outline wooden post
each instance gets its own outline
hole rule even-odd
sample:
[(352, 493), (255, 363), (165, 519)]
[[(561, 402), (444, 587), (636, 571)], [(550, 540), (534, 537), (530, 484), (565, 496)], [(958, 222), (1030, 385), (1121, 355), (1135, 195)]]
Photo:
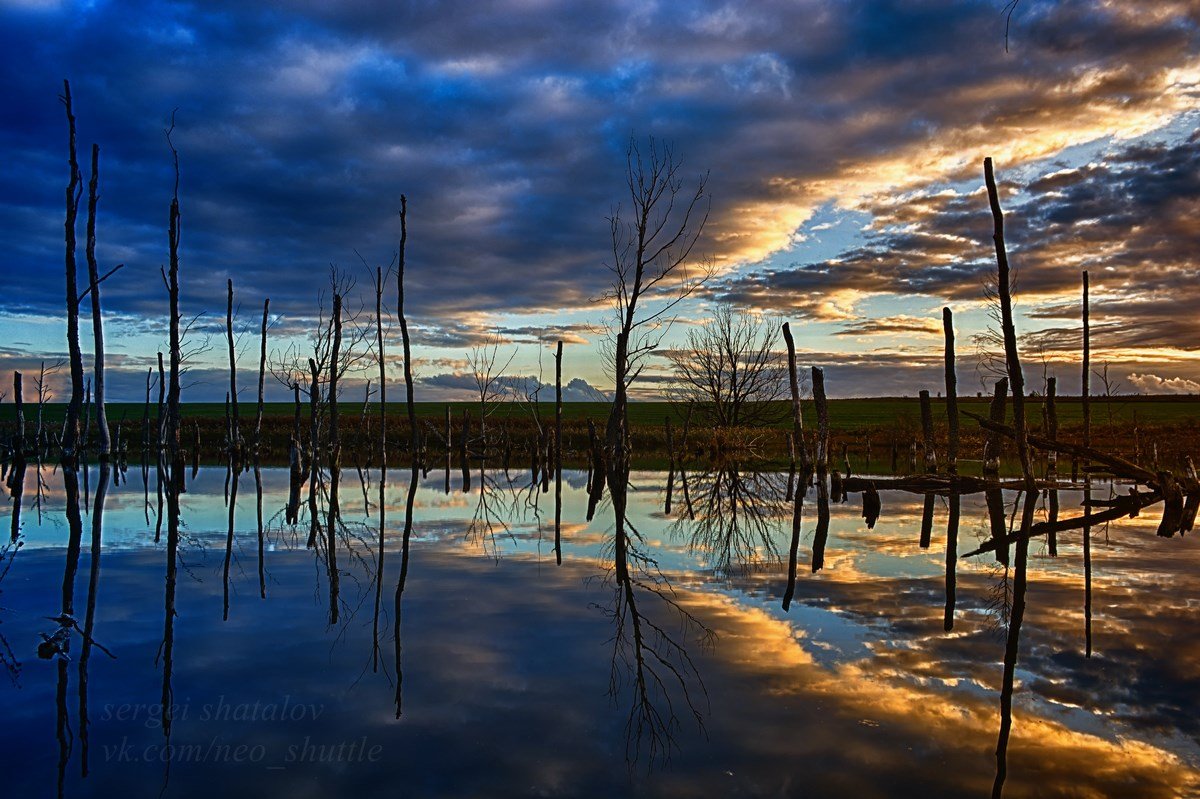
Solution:
[(382, 321), (382, 295), (384, 284), (381, 266), (376, 269), (376, 341), (379, 372), (380, 441), (380, 447), (381, 467), (386, 467), (387, 444), (386, 393), (386, 362)]
[[(999, 456), (1002, 439), (999, 434), (993, 431), (988, 431), (985, 439), (984, 452), (984, 464), (983, 469), (985, 474), (996, 474), (999, 470), (1000, 460)], [(990, 405), (990, 420), (998, 424), (1003, 424), (1005, 420), (1005, 404), (1008, 385), (1007, 378), (1001, 378), (995, 383), (993, 398)]]
[(418, 448), (418, 435), (415, 415), (414, 392), (411, 361), (410, 339), (404, 309), (404, 291), (405, 253), (407, 236), (406, 217), (406, 195), (401, 195), (401, 209), (399, 213), (401, 228), (401, 232), (398, 256), (397, 289), (398, 293), (397, 312), (401, 329), (404, 359), (404, 373), (406, 388), (406, 406), (410, 429), (410, 439), (414, 459)]
[(157, 423), (157, 433), (156, 448), (161, 452), (166, 433), (165, 425), (166, 421), (165, 401), (166, 383), (166, 376), (164, 368), (163, 354), (160, 350), (157, 354), (158, 368), (158, 378)]
[(556, 563), (560, 566), (562, 562), (561, 543), (562, 486), (562, 354), (563, 344), (561, 340), (556, 343), (555, 364), (556, 392), (554, 456), (555, 482), (555, 549)]
[(1089, 312), (1089, 273), (1085, 269), (1082, 273), (1082, 350), (1081, 400), (1082, 404), (1083, 428), (1083, 447), (1090, 447), (1090, 335)]
[(229, 443), (231, 453), (238, 453), (234, 456), (240, 459), (240, 447), (241, 439), (236, 380), (236, 362), (235, 345), (232, 326), (233, 298), (233, 285), (231, 277), (227, 282), (227, 304), (226, 327), (230, 375), (230, 387), (229, 398), (231, 415), (230, 424), (230, 438)]
[(301, 411), (300, 386), (298, 380), (292, 384), (294, 399), (294, 407), (293, 430), (292, 437), (299, 447), (301, 424)]
[(957, 399), (957, 383), (955, 369), (955, 346), (952, 311), (947, 307), (943, 307), (943, 326), (945, 341), (945, 350), (944, 354), (945, 366), (946, 408), (948, 426), (947, 459), (947, 468), (950, 474), (956, 474), (959, 440), (959, 419)]
[(269, 297), (264, 302), (260, 333), (260, 360), (258, 380), (258, 391), (254, 447), (256, 456), (261, 442), (261, 434), (264, 406), (264, 395), (267, 349), (267, 334), (269, 311)]
[[(1047, 436), (1051, 441), (1057, 441), (1058, 424), (1056, 404), (1056, 377), (1049, 377), (1047, 381), (1045, 401)], [(1048, 467), (1048, 471), (1052, 473), (1056, 470), (1057, 452), (1050, 449), (1046, 454)]]
[(924, 467), (927, 473), (935, 472), (937, 468), (936, 452), (934, 444), (930, 395), (928, 390), (921, 390), (919, 394), (924, 456)]
[(105, 379), (104, 375), (105, 355), (99, 284), (101, 280), (95, 255), (96, 235), (96, 222), (98, 199), (98, 169), (99, 147), (94, 143), (91, 156), (91, 174), (89, 182), (88, 215), (86, 226), (86, 242), (85, 249), (89, 275), (89, 285), (94, 345), (94, 377), (98, 433), (98, 455), (102, 463), (107, 461), (111, 445), (105, 406)]
[(827, 405), (824, 386), (823, 369), (813, 366), (812, 371), (812, 387), (817, 415), (818, 427), (815, 457), (815, 466), (818, 472), (822, 474), (826, 471), (828, 463), (829, 429), (828, 424)]
[(794, 446), (799, 447), (802, 467), (807, 471), (810, 467), (808, 454), (803, 433), (803, 420), (795, 353), (794, 342), (789, 323), (785, 322), (782, 327), (784, 338), (787, 345), (790, 389), (792, 401), (792, 414), (793, 426), (792, 435)]
[(146, 380), (145, 400), (143, 420), (142, 448), (144, 453), (149, 450), (149, 423), (150, 403), (151, 385), (153, 372), (153, 368), (149, 367), (147, 371)]
[[(319, 386), (319, 369), (314, 358), (309, 357), (310, 372), (309, 409), (310, 435), (309, 456), (309, 463), (314, 476), (319, 466), (318, 454), (319, 440), (318, 413), (321, 393)], [(316, 486), (310, 481), (310, 499)]]
[[(330, 469), (335, 471), (340, 462), (340, 446), (338, 400), (339, 359), (342, 334), (342, 296), (338, 293), (334, 293), (332, 310), (333, 338), (330, 355), (328, 400), (330, 426)], [(330, 536), (334, 535), (331, 529)]]
[(23, 402), (23, 377), (21, 372), (14, 371), (13, 383), (16, 420), (16, 435), (13, 445), (14, 454), (18, 462), (24, 462), (25, 436), (25, 420)]
[(1034, 491), (1034, 478), (1031, 465), (1028, 445), (1024, 401), (1024, 382), (1018, 351), (1012, 309), (1009, 267), (1004, 239), (1004, 226), (991, 157), (984, 160), (985, 179), (994, 225), (993, 238), (998, 266), (998, 291), (1001, 307), (1001, 321), (1009, 383), (1013, 398), (1014, 416), (1014, 427), (1019, 458), (1027, 490)]

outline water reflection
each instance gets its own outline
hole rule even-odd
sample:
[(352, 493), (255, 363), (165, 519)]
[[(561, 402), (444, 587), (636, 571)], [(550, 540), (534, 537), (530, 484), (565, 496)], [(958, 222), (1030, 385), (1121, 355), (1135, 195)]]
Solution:
[[(201, 470), (180, 495), (168, 464), (155, 468), (161, 506), (150, 496), (148, 464), (140, 487), (118, 486), (105, 465), (84, 475), (31, 466), (21, 481), (7, 474), (16, 540), (0, 553), (0, 655), (11, 683), (2, 743), (18, 765), (11, 775), (19, 796), (52, 779), (61, 795), (104, 795), (115, 787), (164, 779), (166, 795), (280, 793), (338, 774), (364, 789), (404, 776), (436, 793), (608, 790), (617, 793), (786, 792), (801, 779), (816, 794), (868, 793), (1028, 794), (1180, 795), (1198, 787), (1200, 725), (1192, 714), (1200, 683), (1193, 657), (1196, 549), (1192, 537), (1161, 539), (1154, 497), (1126, 486), (1058, 488), (1055, 495), (995, 490), (977, 494), (879, 489), (870, 477), (843, 481), (839, 490), (861, 498), (834, 503), (828, 478), (730, 468), (627, 473), (615, 493), (595, 471), (555, 471), (553, 546), (547, 506), (539, 507), (547, 471), (526, 478), (479, 466), (467, 492), (444, 492), (445, 473), (360, 471), (357, 488), (340, 469), (253, 469), (254, 493), (243, 489), (239, 470)], [(214, 742), (262, 747), (270, 763), (120, 758), (122, 741), (174, 753)], [(324, 709), (286, 724), (202, 715), (205, 708), (282, 705)], [(348, 762), (328, 753), (364, 738), (388, 758)], [(931, 773), (914, 768), (909, 747), (959, 766)], [(288, 762), (307, 742), (329, 757)], [(494, 744), (478, 745), (480, 729), (506, 730)], [(239, 553), (252, 547), (257, 567), (238, 568)], [(163, 617), (146, 610), (151, 596), (163, 598)], [(35, 502), (43, 507), (42, 523), (21, 508)], [(46, 660), (21, 663), (35, 647)], [(237, 602), (249, 590), (267, 601)]]

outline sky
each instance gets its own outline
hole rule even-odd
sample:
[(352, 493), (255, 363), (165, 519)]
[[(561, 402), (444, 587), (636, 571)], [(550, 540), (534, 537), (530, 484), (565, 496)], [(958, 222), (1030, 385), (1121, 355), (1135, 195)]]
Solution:
[[(417, 400), (468, 399), (470, 348), (496, 341), (511, 374), (553, 378), (552, 342), (564, 340), (563, 376), (609, 391), (603, 355), (612, 261), (609, 216), (630, 208), (624, 170), (630, 141), (670, 146), (687, 192), (705, 175), (709, 218), (694, 254), (713, 274), (684, 304), (634, 387), (637, 397), (656, 397), (671, 381), (669, 354), (723, 302), (747, 311), (772, 329), (790, 320), (802, 364), (823, 366), (831, 396), (908, 395), (942, 388), (942, 307), (955, 314), (960, 394), (991, 390), (974, 338), (990, 325), (985, 287), (996, 269), (981, 161), (993, 156), (1004, 204), (1028, 386), (1038, 392), (1053, 374), (1063, 395), (1080, 389), (1080, 272), (1090, 270), (1093, 362), (1119, 392), (1200, 393), (1200, 320), (1181, 294), (1195, 289), (1200, 248), (1200, 1), (1020, 1), (1009, 22), (1003, 0), (575, 3), (527, 0), (485, 3), (282, 0), (273, 3), (0, 0), (0, 53), (7, 105), (0, 124), (0, 248), (6, 289), (0, 296), (0, 370), (32, 372), (65, 357), (63, 222), (67, 140), (61, 80), (71, 80), (85, 181), (92, 142), (101, 147), (97, 253), (101, 271), (124, 264), (103, 286), (111, 400), (140, 401), (156, 351), (166, 349), (167, 298), (161, 277), (173, 176), (165, 133), (173, 114), (180, 167), (182, 314), (194, 321), (185, 400), (221, 400), (227, 387), (224, 323), (226, 279), (235, 281), (240, 394), (253, 398), (262, 300), (271, 298), (270, 361), (305, 350), (334, 266), (355, 282), (346, 305), (364, 326), (373, 310), (373, 269), (392, 264), (398, 244), (400, 195), (407, 196), (406, 307), (413, 331)], [(401, 397), (400, 336), (394, 322), (387, 336), (389, 387)], [(46, 382), (64, 400), (65, 366)], [(268, 399), (286, 399), (282, 385), (268, 379)], [(90, 325), (85, 316), (82, 347), (90, 359)]]

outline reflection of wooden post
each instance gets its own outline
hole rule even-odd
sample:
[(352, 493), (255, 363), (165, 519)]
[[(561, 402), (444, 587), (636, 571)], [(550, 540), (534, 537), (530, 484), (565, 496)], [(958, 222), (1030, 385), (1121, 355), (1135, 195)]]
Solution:
[(919, 391), (924, 458), (924, 467), (927, 472), (935, 472), (937, 468), (936, 454), (934, 444), (930, 395), (928, 390)]
[(945, 364), (946, 408), (948, 427), (947, 469), (952, 474), (957, 473), (957, 463), (959, 439), (959, 421), (956, 385), (954, 334), (952, 312), (947, 306), (943, 311), (943, 325), (945, 341), (945, 350), (944, 354)]
[(1034, 486), (1034, 478), (1031, 465), (1028, 445), (1024, 403), (1024, 382), (1018, 351), (1012, 309), (1008, 260), (1004, 240), (1004, 224), (991, 159), (987, 157), (984, 162), (985, 180), (994, 223), (993, 237), (998, 265), (998, 291), (1001, 307), (1001, 323), (1005, 349), (1007, 370), (1014, 408), (1014, 427), (1019, 458), (1027, 488), (1032, 491)]
[[(1085, 657), (1090, 659), (1092, 652), (1092, 570), (1090, 540), (1090, 525), (1084, 525), (1083, 532), (1084, 580), (1085, 649)], [(1085, 518), (1090, 517), (1092, 508), (1091, 497), (1091, 478), (1085, 476), (1083, 504)], [(1086, 285), (1086, 271), (1085, 273), (1085, 287)]]
[(829, 431), (826, 398), (824, 385), (823, 370), (815, 365), (812, 369), (812, 387), (817, 415), (818, 427), (815, 458), (815, 466), (818, 472), (824, 473), (828, 464)]
[[(983, 469), (986, 474), (995, 474), (999, 472), (1001, 440), (1000, 434), (989, 430), (986, 435), (984, 449), (984, 464)], [(990, 420), (995, 423), (1003, 424), (1005, 419), (1005, 406), (1008, 382), (1006, 378), (1002, 378), (995, 383), (993, 398), (990, 405)]]
[(932, 529), (934, 505), (934, 495), (930, 493), (924, 495), (924, 499), (919, 545), (920, 549), (928, 549), (931, 544)]
[[(799, 448), (802, 467), (807, 470), (810, 466), (808, 454), (803, 435), (803, 422), (794, 344), (789, 324), (785, 322), (782, 327), (788, 353), (788, 361), (792, 407), (793, 428), (792, 432), (793, 446)], [(792, 454), (793, 463), (796, 457)]]
[(948, 497), (949, 513), (947, 525), (947, 533), (945, 567), (945, 594), (944, 631), (951, 631), (953, 627), (956, 602), (956, 580), (957, 542), (960, 514), (960, 497), (957, 493), (953, 493)]

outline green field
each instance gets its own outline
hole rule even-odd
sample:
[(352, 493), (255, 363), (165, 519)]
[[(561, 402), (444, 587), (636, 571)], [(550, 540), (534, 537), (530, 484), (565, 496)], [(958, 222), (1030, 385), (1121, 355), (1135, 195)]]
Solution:
[[(1200, 423), (1200, 397), (1126, 396), (1111, 399), (1092, 398), (1092, 421), (1094, 428), (1112, 425), (1183, 425)], [(916, 397), (888, 398), (834, 399), (829, 401), (830, 427), (836, 431), (919, 427), (919, 403)], [(632, 402), (629, 406), (630, 424), (635, 427), (660, 426), (668, 415), (676, 425), (682, 422), (684, 411), (682, 406), (666, 402)], [(448, 406), (457, 419), (465, 408), (474, 417), (478, 416), (478, 403), (440, 403), (418, 402), (415, 407), (419, 418), (443, 419)], [(606, 418), (609, 406), (605, 403), (563, 403), (564, 420), (594, 419), (598, 422)], [(1059, 423), (1066, 428), (1082, 422), (1082, 405), (1078, 397), (1060, 397), (1057, 401)], [(144, 407), (136, 403), (112, 403), (107, 407), (110, 423), (141, 421)], [(224, 418), (224, 403), (184, 403), (184, 418)], [(510, 403), (496, 404), (492, 419), (526, 418), (529, 412), (526, 407)], [(960, 409), (986, 416), (989, 399), (971, 397), (959, 399)], [(290, 403), (268, 403), (263, 412), (269, 417), (292, 417), (294, 406)], [(47, 424), (61, 423), (66, 404), (48, 404), (44, 411)], [(1040, 426), (1042, 399), (1034, 397), (1028, 401), (1031, 426)], [(344, 417), (351, 420), (361, 414), (362, 404), (349, 402), (341, 405)], [(7, 402), (0, 406), (0, 421), (11, 422), (15, 417), (15, 405)], [(780, 403), (778, 428), (791, 426), (787, 404)], [(812, 401), (806, 401), (804, 407), (805, 425), (816, 424)], [(403, 403), (388, 403), (388, 416), (403, 416), (406, 412)], [(254, 418), (255, 404), (243, 402), (240, 406), (242, 419)], [(944, 400), (933, 398), (935, 420), (944, 419)], [(541, 405), (542, 417), (553, 417), (554, 406), (552, 402)], [(26, 417), (30, 422), (36, 416), (37, 407), (26, 403)], [(372, 404), (370, 414), (378, 415), (378, 404)], [(694, 423), (703, 424), (699, 408)], [(302, 417), (307, 418), (308, 408), (303, 406)]]

